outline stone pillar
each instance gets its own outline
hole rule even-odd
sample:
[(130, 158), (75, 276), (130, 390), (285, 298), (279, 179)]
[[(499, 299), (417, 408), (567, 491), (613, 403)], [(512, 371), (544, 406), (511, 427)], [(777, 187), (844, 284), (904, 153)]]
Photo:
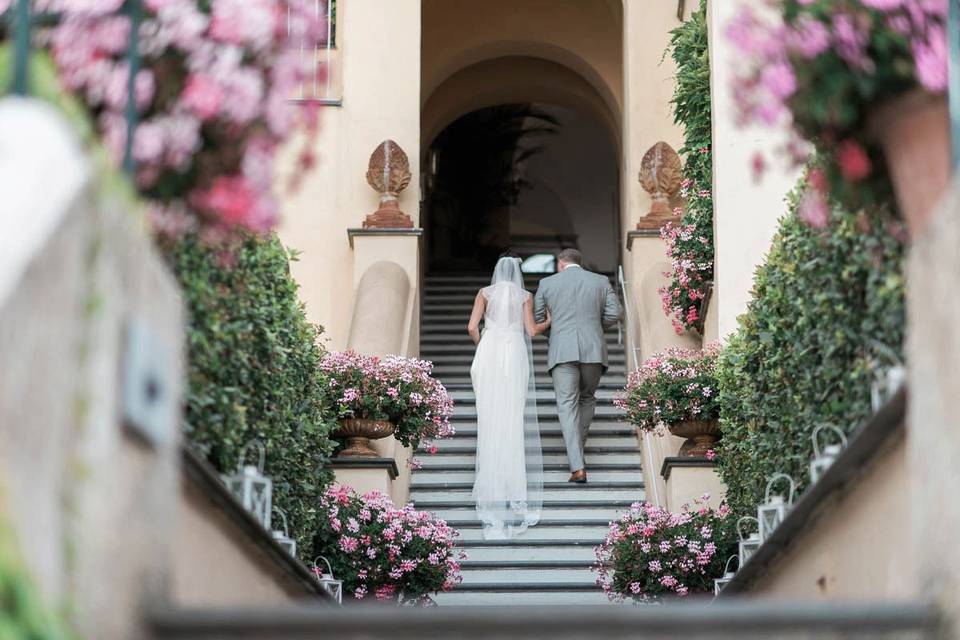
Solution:
[(915, 234), (909, 260), (908, 277), (908, 328), (907, 361), (909, 370), (908, 437), (910, 476), (913, 480), (910, 494), (911, 503), (903, 516), (911, 518), (919, 567), (921, 596), (935, 601), (943, 608), (948, 628), (943, 637), (958, 637), (960, 630), (960, 557), (950, 551), (955, 545), (960, 525), (960, 508), (956, 499), (960, 492), (960, 431), (957, 427), (958, 403), (960, 396), (960, 315), (960, 300), (954, 292), (960, 268), (960, 182), (956, 180), (949, 194), (933, 213), (926, 227)]
[(705, 494), (709, 495), (708, 505), (717, 508), (725, 497), (726, 489), (716, 469), (716, 463), (704, 457), (685, 457), (669, 456), (664, 459), (660, 472), (666, 486), (665, 505), (670, 511), (677, 512), (686, 504), (693, 506), (695, 500)]
[[(780, 169), (786, 161), (775, 152), (786, 140), (785, 133), (766, 128), (742, 128), (734, 122), (735, 100), (731, 87), (732, 72), (741, 61), (725, 35), (727, 23), (742, 4), (751, 4), (759, 11), (765, 11), (764, 0), (743, 0), (743, 2), (710, 2), (708, 6), (713, 132), (713, 187), (715, 254), (715, 288), (712, 304), (716, 319), (708, 313), (706, 333), (724, 339), (737, 328), (737, 316), (744, 312), (752, 291), (754, 270), (764, 258), (781, 216), (785, 211), (784, 197), (798, 179), (797, 173)], [(759, 182), (754, 175), (752, 159), (758, 150), (766, 156), (769, 168)]]

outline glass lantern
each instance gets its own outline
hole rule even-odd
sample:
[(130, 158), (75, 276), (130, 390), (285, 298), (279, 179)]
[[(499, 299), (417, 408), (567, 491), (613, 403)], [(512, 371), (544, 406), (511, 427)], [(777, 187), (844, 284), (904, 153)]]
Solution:
[(273, 529), (271, 532), (273, 537), (278, 544), (292, 556), (296, 557), (296, 541), (289, 536), (288, 522), (284, 511), (278, 507), (272, 510), (280, 516), (282, 523), (282, 530)]
[[(245, 509), (267, 530), (271, 530), (272, 508), (272, 479), (264, 474), (265, 449), (259, 441), (253, 440), (246, 445), (242, 451), (236, 474), (226, 477), (226, 483), (229, 489), (237, 498)], [(258, 461), (257, 466), (246, 464), (247, 455), (251, 446), (258, 449)]]
[[(318, 556), (314, 561), (314, 565), (313, 570), (322, 587), (338, 604), (342, 604), (342, 580), (338, 580), (334, 578), (331, 565), (327, 559), (322, 556)], [(318, 564), (317, 560), (323, 560), (327, 568), (327, 573), (324, 573)]]
[[(796, 485), (791, 477), (781, 472), (772, 476), (767, 483), (764, 503), (758, 506), (757, 513), (757, 519), (759, 523), (759, 535), (761, 540), (766, 540), (783, 520), (788, 510), (793, 504)], [(771, 494), (774, 485), (779, 481), (787, 481), (789, 492), (786, 498), (780, 494)]]
[(873, 342), (872, 347), (881, 357), (871, 358), (870, 365), (874, 372), (873, 380), (871, 386), (871, 409), (875, 414), (898, 390), (906, 382), (906, 369), (897, 354), (887, 346), (878, 342)]
[(738, 520), (736, 528), (739, 540), (738, 567), (743, 567), (748, 560), (757, 550), (761, 543), (759, 532), (755, 531), (751, 532), (748, 537), (744, 537), (744, 533), (742, 527), (743, 523), (753, 521), (759, 527), (758, 519), (749, 516), (744, 516)]
[(732, 580), (735, 575), (735, 570), (730, 570), (730, 561), (735, 560), (739, 561), (738, 555), (733, 555), (728, 558), (725, 566), (724, 573), (722, 578), (714, 579), (714, 593), (715, 597), (718, 596), (725, 586)]
[[(825, 423), (816, 427), (812, 434), (814, 457), (809, 466), (811, 484), (816, 483), (833, 463), (847, 444), (847, 439), (844, 433), (833, 424)], [(826, 432), (831, 432), (836, 435), (839, 442), (833, 442), (821, 448), (821, 440), (820, 435)]]

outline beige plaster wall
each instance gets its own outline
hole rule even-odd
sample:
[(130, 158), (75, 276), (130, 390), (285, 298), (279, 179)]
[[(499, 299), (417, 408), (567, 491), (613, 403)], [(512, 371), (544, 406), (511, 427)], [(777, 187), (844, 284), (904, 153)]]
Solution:
[(917, 555), (912, 536), (909, 505), (912, 501), (910, 469), (905, 438), (887, 446), (868, 469), (857, 479), (848, 492), (824, 505), (822, 514), (807, 526), (796, 541), (750, 590), (750, 594), (760, 597), (796, 600), (913, 600), (918, 592)]
[(326, 327), (327, 347), (342, 350), (347, 343), (355, 283), (360, 274), (354, 274), (353, 256), (346, 229), (361, 226), (365, 216), (378, 208), (378, 195), (366, 183), (365, 175), (370, 155), (381, 141), (392, 138), (408, 154), (413, 179), (400, 198), (400, 208), (417, 222), (419, 202), (420, 31), (420, 0), (348, 0), (338, 3), (338, 47), (343, 106), (322, 108), (320, 129), (316, 144), (318, 167), (308, 175), (298, 193), (285, 195), (280, 235), (283, 241), (301, 252), (300, 260), (292, 265), (292, 273), (299, 282), (309, 319)]
[[(743, 61), (723, 35), (727, 24), (739, 5), (748, 3), (763, 11), (764, 0), (743, 0), (743, 2), (710, 2), (709, 30), (713, 116), (713, 190), (715, 245), (715, 289), (712, 303), (716, 308), (716, 324), (708, 329), (709, 334), (723, 339), (736, 329), (737, 316), (745, 311), (752, 288), (754, 271), (767, 252), (779, 218), (785, 212), (784, 197), (796, 181), (797, 173), (784, 169), (784, 163), (774, 152), (786, 139), (782, 131), (761, 127), (740, 128), (734, 123), (735, 101), (730, 87), (732, 70)], [(754, 181), (751, 158), (756, 151), (765, 152), (770, 167), (760, 182)]]
[(218, 505), (213, 504), (198, 486), (186, 475), (182, 481), (179, 499), (177, 524), (172, 536), (172, 558), (170, 589), (170, 601), (176, 607), (240, 607), (247, 606), (266, 607), (283, 605), (308, 596), (304, 587), (295, 583), (236, 525)]

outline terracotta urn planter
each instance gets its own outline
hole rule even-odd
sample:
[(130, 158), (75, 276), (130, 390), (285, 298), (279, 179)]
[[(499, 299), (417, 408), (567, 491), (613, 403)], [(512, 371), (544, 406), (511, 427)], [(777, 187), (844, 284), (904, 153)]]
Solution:
[(338, 453), (336, 457), (344, 458), (361, 457), (377, 457), (381, 455), (371, 447), (371, 440), (384, 438), (393, 434), (395, 429), (394, 424), (388, 421), (362, 418), (353, 418), (338, 420), (339, 428), (333, 433), (333, 437), (346, 440), (346, 447)]
[(951, 176), (949, 111), (946, 96), (915, 90), (881, 106), (874, 115), (870, 124), (872, 133), (883, 150), (900, 209), (905, 219), (911, 235), (915, 237), (926, 225), (934, 208), (948, 188)]
[(668, 425), (668, 430), (675, 436), (688, 438), (680, 447), (679, 456), (684, 457), (704, 457), (709, 450), (714, 448), (721, 435), (717, 420), (688, 420)]

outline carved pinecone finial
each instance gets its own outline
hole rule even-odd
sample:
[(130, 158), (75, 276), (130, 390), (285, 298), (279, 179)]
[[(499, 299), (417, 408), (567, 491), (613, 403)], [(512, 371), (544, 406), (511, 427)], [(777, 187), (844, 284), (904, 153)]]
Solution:
[(664, 209), (669, 210), (669, 200), (679, 192), (682, 180), (682, 162), (678, 154), (667, 142), (659, 141), (647, 151), (642, 160), (639, 180), (646, 191), (651, 194), (654, 202), (651, 213), (660, 212)]
[(407, 187), (411, 179), (411, 175), (408, 157), (396, 142), (390, 140), (386, 140), (378, 146), (371, 156), (366, 176), (368, 184), (375, 190), (381, 194), (381, 199), (396, 199), (401, 191)]

